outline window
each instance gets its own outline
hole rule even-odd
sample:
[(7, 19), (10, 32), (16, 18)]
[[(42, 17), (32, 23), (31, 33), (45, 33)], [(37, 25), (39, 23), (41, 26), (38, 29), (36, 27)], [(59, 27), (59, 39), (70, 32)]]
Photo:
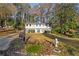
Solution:
[(49, 26), (49, 24), (46, 24), (46, 26)]
[(37, 32), (40, 33), (40, 29), (37, 29)]
[(31, 27), (31, 24), (30, 25)]
[(28, 25), (29, 24), (25, 25), (28, 26)]
[(38, 25), (41, 26), (41, 24)]
[(45, 25), (48, 26), (48, 24)]
[(36, 26), (38, 26), (38, 23), (36, 23)]

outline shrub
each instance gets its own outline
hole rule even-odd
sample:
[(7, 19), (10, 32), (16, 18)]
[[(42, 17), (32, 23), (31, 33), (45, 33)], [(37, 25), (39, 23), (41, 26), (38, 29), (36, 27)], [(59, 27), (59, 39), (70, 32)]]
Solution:
[(74, 47), (70, 46), (66, 46), (67, 50), (70, 55), (74, 55), (74, 51), (78, 50)]
[(41, 45), (33, 44), (27, 44), (25, 47), (27, 53), (29, 54), (33, 54), (39, 52), (41, 48)]
[(51, 32), (60, 32), (61, 30), (61, 28), (59, 27), (54, 27), (56, 28), (52, 28)]

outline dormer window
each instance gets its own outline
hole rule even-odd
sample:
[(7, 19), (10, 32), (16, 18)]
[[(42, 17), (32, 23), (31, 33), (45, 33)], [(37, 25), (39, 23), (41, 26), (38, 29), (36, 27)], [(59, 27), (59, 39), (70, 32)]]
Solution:
[(30, 25), (31, 27), (31, 24)]

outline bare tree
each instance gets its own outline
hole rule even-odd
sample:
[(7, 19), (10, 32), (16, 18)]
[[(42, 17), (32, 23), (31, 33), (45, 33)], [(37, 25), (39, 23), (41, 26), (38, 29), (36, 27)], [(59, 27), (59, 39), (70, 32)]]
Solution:
[[(5, 27), (6, 25), (7, 27), (6, 20), (14, 14), (16, 10), (16, 7), (12, 4), (0, 4), (0, 17), (2, 24), (1, 22), (1, 27), (3, 27), (5, 23)], [(2, 23), (5, 22), (4, 24)]]

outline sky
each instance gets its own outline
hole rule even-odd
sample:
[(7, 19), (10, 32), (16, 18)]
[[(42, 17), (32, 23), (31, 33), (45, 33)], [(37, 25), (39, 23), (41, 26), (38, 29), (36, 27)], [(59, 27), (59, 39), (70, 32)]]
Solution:
[[(30, 7), (34, 7), (40, 4), (38, 3), (28, 3), (32, 6)], [(76, 6), (77, 8), (77, 12), (79, 12), (79, 6), (78, 2)]]
[(31, 6), (32, 7), (39, 5), (39, 3), (29, 3)]

